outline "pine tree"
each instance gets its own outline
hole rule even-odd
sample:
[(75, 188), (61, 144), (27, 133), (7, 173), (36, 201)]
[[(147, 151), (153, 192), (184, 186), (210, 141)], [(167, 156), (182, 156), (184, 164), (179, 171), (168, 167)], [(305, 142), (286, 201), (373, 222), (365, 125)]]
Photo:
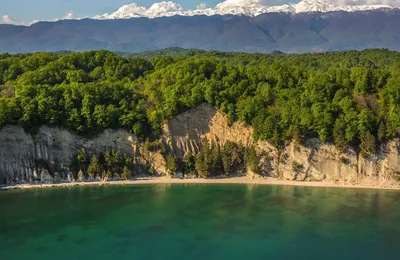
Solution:
[(195, 175), (196, 173), (195, 158), (192, 153), (188, 151), (188, 152), (185, 153), (183, 160), (183, 170), (184, 174), (191, 175)]
[(195, 163), (196, 167), (196, 171), (197, 171), (199, 176), (203, 178), (207, 178), (210, 177), (210, 147), (209, 143), (207, 139), (203, 139), (201, 151), (196, 155)]
[(85, 148), (82, 148), (80, 152), (77, 156), (77, 159), (80, 164), (87, 164), (89, 160), (88, 156), (86, 152)]
[(382, 142), (386, 139), (386, 127), (384, 123), (382, 122), (381, 122), (378, 129), (378, 139), (381, 143)]
[(87, 173), (94, 177), (98, 175), (100, 176), (103, 170), (103, 168), (101, 164), (99, 162), (96, 156), (97, 155), (93, 155), (91, 159), (91, 161), (87, 171)]
[(376, 151), (376, 141), (374, 136), (368, 131), (361, 137), (360, 149), (362, 157), (363, 156), (374, 154)]
[(251, 171), (255, 173), (259, 173), (260, 169), (259, 164), (259, 159), (257, 155), (256, 151), (254, 147), (249, 147), (246, 152), (246, 156), (245, 161), (246, 159), (246, 165)]
[(167, 167), (167, 171), (168, 169), (169, 174), (173, 174), (177, 172), (177, 161), (176, 157), (172, 154), (168, 154), (166, 161)]
[(346, 129), (344, 121), (341, 119), (337, 119), (333, 130), (334, 143), (337, 149), (338, 148), (341, 152), (345, 152), (346, 150), (348, 145), (346, 139)]
[(210, 175), (218, 176), (223, 174), (224, 170), (223, 165), (222, 158), (220, 150), (218, 146), (216, 146), (212, 148), (212, 149), (210, 157)]
[(131, 178), (131, 173), (128, 168), (127, 166), (124, 166), (122, 175), (121, 176), (123, 179), (127, 180)]
[(113, 177), (113, 174), (109, 169), (106, 173), (106, 176), (110, 179), (114, 178)]
[(232, 156), (230, 151), (225, 148), (222, 152), (222, 156), (221, 154), (222, 160), (223, 170), (225, 175), (229, 175), (232, 171), (233, 167)]

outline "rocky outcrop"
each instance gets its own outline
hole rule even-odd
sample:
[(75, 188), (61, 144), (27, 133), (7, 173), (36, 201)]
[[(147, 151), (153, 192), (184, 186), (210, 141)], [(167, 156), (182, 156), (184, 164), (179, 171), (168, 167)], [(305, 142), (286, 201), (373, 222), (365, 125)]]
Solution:
[[(304, 144), (289, 143), (280, 151), (265, 141), (254, 142), (252, 137), (253, 133), (252, 128), (240, 123), (230, 124), (225, 115), (213, 107), (203, 104), (195, 109), (190, 110), (169, 121), (164, 125), (161, 139), (167, 152), (172, 152), (178, 157), (182, 157), (187, 152), (197, 153), (201, 148), (202, 139), (207, 137), (213, 144), (222, 145), (227, 141), (243, 144), (245, 146), (254, 146), (260, 158), (261, 175), (289, 180), (308, 181), (325, 181), (341, 184), (396, 185), (400, 182), (400, 141), (396, 139), (381, 146), (376, 155), (362, 158), (353, 149), (343, 154), (330, 144), (325, 144), (316, 139), (307, 140)], [(108, 130), (92, 139), (87, 139), (62, 129), (57, 128), (41, 127), (36, 135), (32, 136), (24, 132), (19, 126), (5, 126), (0, 131), (0, 184), (27, 183), (42, 182), (46, 183), (59, 182), (88, 181), (87, 176), (76, 173), (71, 166), (74, 158), (83, 146), (89, 155), (103, 153), (114, 149), (131, 156), (137, 157), (139, 161), (146, 165), (152, 174), (159, 175), (166, 175), (167, 171), (164, 156), (161, 152), (144, 153), (142, 145), (135, 136), (124, 130)], [(254, 173), (247, 172), (247, 174), (257, 177)], [(111, 179), (116, 179), (120, 176), (115, 176)]]

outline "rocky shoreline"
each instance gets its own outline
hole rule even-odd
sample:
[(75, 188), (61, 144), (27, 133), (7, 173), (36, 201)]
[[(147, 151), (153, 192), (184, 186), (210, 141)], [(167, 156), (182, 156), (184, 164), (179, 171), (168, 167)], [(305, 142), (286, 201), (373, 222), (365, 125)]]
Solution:
[(281, 180), (274, 178), (261, 178), (239, 177), (225, 178), (203, 179), (195, 178), (185, 179), (181, 179), (166, 177), (144, 177), (125, 181), (107, 181), (79, 182), (66, 182), (50, 184), (24, 184), (0, 186), (0, 190), (30, 189), (47, 188), (57, 188), (95, 186), (111, 186), (134, 185), (157, 184), (236, 184), (259, 185), (297, 186), (302, 187), (336, 188), (346, 188), (369, 189), (392, 190), (400, 190), (400, 185), (386, 185), (364, 184), (352, 183), (354, 184), (337, 183), (329, 181), (322, 182), (312, 181), (311, 182), (297, 181)]

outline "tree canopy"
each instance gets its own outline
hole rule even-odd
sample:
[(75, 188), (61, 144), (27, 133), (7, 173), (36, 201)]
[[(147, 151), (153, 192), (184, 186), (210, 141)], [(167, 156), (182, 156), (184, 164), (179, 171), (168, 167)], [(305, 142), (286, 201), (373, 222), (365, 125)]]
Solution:
[(124, 58), (107, 51), (95, 51), (69, 54), (47, 53), (0, 55), (0, 125), (19, 124), (29, 131), (34, 131), (41, 125), (59, 126), (84, 134), (93, 134), (108, 128), (126, 128), (142, 138), (158, 136), (162, 122), (204, 102), (216, 106), (226, 113), (231, 121), (240, 121), (254, 126), (254, 139), (266, 139), (279, 147), (285, 140), (318, 137), (323, 141), (333, 142), (340, 148), (344, 149), (349, 146), (360, 147), (364, 153), (373, 153), (375, 144), (400, 135), (400, 53), (382, 49), (363, 50), (326, 53), (286, 54), (261, 54), (209, 52), (194, 52), (181, 56), (158, 56), (147, 59), (135, 57)]

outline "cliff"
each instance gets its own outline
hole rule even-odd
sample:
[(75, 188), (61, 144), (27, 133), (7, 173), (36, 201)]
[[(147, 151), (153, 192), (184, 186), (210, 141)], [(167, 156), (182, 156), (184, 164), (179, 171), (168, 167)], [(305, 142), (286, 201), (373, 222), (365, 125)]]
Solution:
[[(265, 141), (252, 142), (252, 128), (239, 123), (230, 124), (224, 114), (211, 106), (203, 104), (195, 109), (190, 110), (165, 123), (163, 133), (160, 139), (168, 152), (174, 153), (177, 157), (181, 157), (188, 151), (195, 153), (200, 150), (202, 138), (206, 138), (215, 144), (222, 145), (227, 141), (255, 147), (260, 159), (260, 175), (289, 180), (308, 181), (323, 181), (341, 184), (397, 185), (400, 180), (400, 141), (396, 139), (380, 147), (375, 155), (363, 158), (354, 151), (350, 150), (345, 153), (340, 153), (332, 144), (324, 144), (316, 139), (311, 139), (302, 144), (291, 143), (287, 145), (280, 151)], [(72, 166), (74, 158), (83, 146), (89, 155), (102, 153), (113, 150), (138, 158), (141, 163), (149, 165), (157, 174), (166, 174), (166, 166), (164, 157), (159, 151), (145, 155), (143, 151), (143, 144), (139, 142), (135, 136), (124, 130), (107, 130), (93, 139), (84, 138), (62, 129), (45, 127), (40, 128), (38, 134), (33, 136), (26, 133), (18, 126), (5, 126), (0, 131), (0, 184), (26, 183), (41, 182), (74, 181), (77, 177)]]
[(35, 136), (25, 133), (22, 128), (15, 126), (6, 126), (0, 130), (0, 183), (5, 184), (38, 182), (49, 182), (53, 181), (55, 177), (59, 175), (61, 179), (71, 181), (76, 174), (71, 167), (74, 158), (82, 147), (86, 148), (89, 154), (96, 154), (114, 149), (132, 156), (136, 154), (134, 148), (137, 138), (123, 130), (114, 131), (108, 130), (97, 137), (92, 139), (87, 139), (58, 128), (41, 127)]

